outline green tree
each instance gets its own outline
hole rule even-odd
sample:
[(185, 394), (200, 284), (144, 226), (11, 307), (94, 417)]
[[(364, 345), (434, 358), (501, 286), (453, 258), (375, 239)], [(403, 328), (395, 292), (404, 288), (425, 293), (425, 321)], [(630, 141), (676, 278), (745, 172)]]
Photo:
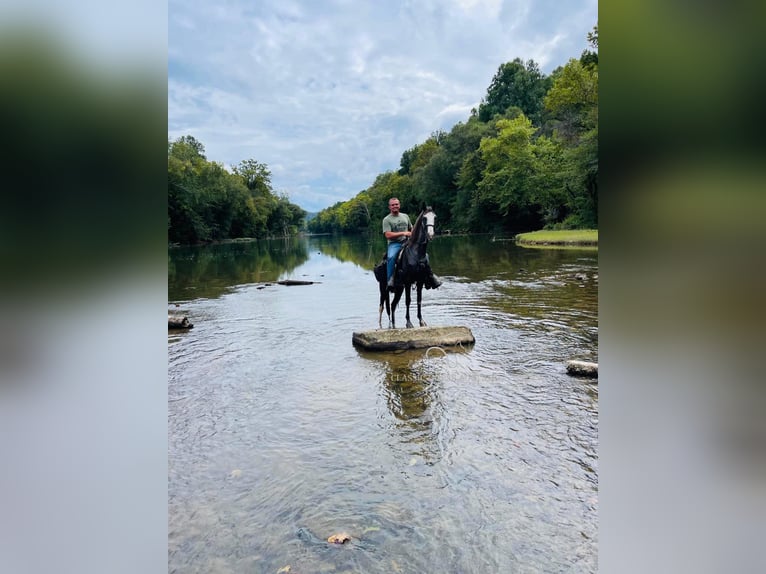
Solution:
[[(581, 60), (571, 59), (556, 78), (545, 99), (545, 106), (554, 137), (563, 144), (563, 160), (561, 167), (566, 179), (569, 199), (567, 203), (570, 213), (564, 226), (575, 227), (596, 227), (598, 220), (598, 65), (593, 63), (583, 64)], [(595, 37), (592, 43), (597, 47), (597, 28), (595, 28)]]
[(538, 177), (540, 166), (535, 153), (533, 139), (536, 129), (526, 116), (522, 115), (512, 120), (503, 119), (496, 122), (499, 132), (497, 137), (483, 139), (480, 145), (481, 156), (485, 163), (482, 179), (477, 186), (477, 198), (482, 204), (495, 210), (503, 219), (504, 227), (511, 229), (535, 227), (540, 218), (536, 207), (535, 182)]
[(252, 236), (261, 237), (274, 233), (283, 234), (283, 229), (277, 229), (276, 219), (272, 214), (275, 210), (280, 209), (278, 198), (274, 195), (271, 183), (271, 173), (266, 164), (257, 161), (253, 159), (246, 159), (233, 168), (233, 173), (241, 178), (251, 195)]
[(544, 101), (545, 108), (552, 120), (555, 132), (561, 139), (570, 144), (575, 143), (580, 136), (597, 125), (598, 113), (598, 67), (584, 65), (578, 60), (572, 58), (557, 76), (551, 88), (546, 95)]
[(266, 165), (253, 159), (242, 160), (238, 165), (233, 168), (233, 173), (241, 177), (249, 190), (264, 195), (272, 194), (271, 179), (271, 173)]
[(297, 233), (302, 226), (305, 213), (300, 207), (291, 203), (286, 196), (277, 196), (272, 191), (269, 171), (267, 166), (254, 160), (244, 160), (230, 173), (219, 163), (209, 161), (205, 158), (203, 145), (191, 136), (184, 136), (168, 144), (168, 237), (170, 242), (191, 243), (220, 240), (238, 237), (264, 237), (270, 234), (282, 236)]
[(478, 116), (481, 121), (488, 122), (497, 115), (502, 115), (512, 106), (518, 107), (524, 115), (536, 122), (540, 119), (543, 99), (550, 83), (534, 61), (530, 60), (525, 64), (519, 57), (512, 61), (501, 65), (493, 78), (486, 95), (480, 104), (478, 112)]
[(181, 136), (181, 137), (173, 143), (171, 145), (173, 155), (181, 159), (187, 159), (192, 160), (196, 158), (206, 159), (205, 154), (205, 149), (202, 143), (190, 135)]
[(598, 25), (595, 25), (592, 31), (587, 34), (587, 39), (592, 50), (584, 50), (580, 58), (580, 62), (585, 66), (598, 66)]
[(357, 232), (361, 230), (369, 230), (375, 233), (379, 231), (382, 219), (389, 213), (388, 206), (388, 199), (397, 196), (409, 212), (416, 208), (412, 188), (411, 178), (406, 175), (402, 175), (397, 172), (390, 171), (379, 175), (368, 189), (361, 192), (355, 197), (345, 202), (339, 202), (322, 210), (307, 225), (309, 231), (316, 233), (334, 233)]
[(204, 148), (190, 136), (186, 136), (173, 142), (169, 142), (168, 149), (168, 238), (170, 242), (192, 243), (209, 239), (209, 229), (200, 213), (203, 203), (201, 190), (197, 184), (197, 177), (206, 162), (203, 152)]
[(572, 189), (569, 178), (571, 174), (566, 167), (566, 157), (564, 148), (556, 141), (541, 135), (535, 139), (532, 149), (536, 163), (536, 172), (532, 179), (532, 184), (535, 190), (534, 201), (538, 207), (538, 211), (546, 228), (553, 228), (560, 227), (561, 222), (570, 215), (572, 208)]
[(596, 24), (591, 32), (587, 33), (587, 39), (592, 48), (597, 51), (598, 49), (598, 24)]
[(424, 142), (409, 149), (404, 152), (401, 159), (400, 166), (399, 175), (412, 175), (418, 170), (424, 167), (439, 148), (439, 140), (441, 134), (439, 131), (438, 135), (433, 135)]
[(289, 236), (295, 234), (302, 225), (306, 212), (296, 205), (290, 202), (288, 196), (283, 194), (276, 198), (276, 203), (268, 218), (268, 228), (271, 235), (276, 236)]

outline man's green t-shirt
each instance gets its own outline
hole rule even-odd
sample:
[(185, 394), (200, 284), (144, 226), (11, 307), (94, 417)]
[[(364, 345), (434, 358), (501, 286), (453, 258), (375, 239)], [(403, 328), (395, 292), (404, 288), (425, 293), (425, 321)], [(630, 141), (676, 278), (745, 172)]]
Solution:
[[(389, 214), (383, 219), (382, 225), (383, 233), (387, 231), (398, 232), (408, 231), (410, 229), (411, 225), (408, 215), (401, 212), (396, 216)], [(400, 237), (388, 240), (388, 244), (399, 242), (407, 241), (407, 236), (402, 236)]]

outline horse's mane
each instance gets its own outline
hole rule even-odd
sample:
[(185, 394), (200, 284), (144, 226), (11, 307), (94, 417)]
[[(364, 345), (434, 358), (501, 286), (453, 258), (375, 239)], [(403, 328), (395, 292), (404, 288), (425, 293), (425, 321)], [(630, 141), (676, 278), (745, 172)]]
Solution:
[(407, 239), (404, 246), (412, 246), (417, 245), (423, 228), (422, 221), (425, 211), (424, 209), (419, 215), (413, 225), (412, 233)]
[(429, 207), (426, 207), (418, 216), (413, 226), (412, 232), (410, 236), (405, 243), (405, 245), (410, 247), (415, 246), (419, 244), (421, 240), (421, 236), (424, 228), (423, 221), (425, 214), (433, 210)]

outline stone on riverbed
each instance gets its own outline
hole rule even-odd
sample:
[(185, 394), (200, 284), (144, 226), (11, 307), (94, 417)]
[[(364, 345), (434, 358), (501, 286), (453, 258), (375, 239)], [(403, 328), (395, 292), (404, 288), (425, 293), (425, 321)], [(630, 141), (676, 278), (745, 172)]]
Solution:
[(382, 329), (353, 333), (352, 338), (353, 344), (372, 351), (386, 351), (459, 345), (464, 344), (473, 344), (475, 339), (469, 328), (462, 326), (444, 326), (442, 327), (429, 327), (390, 329)]
[(587, 362), (576, 360), (571, 360), (567, 362), (567, 373), (571, 375), (589, 376), (598, 377), (598, 363)]
[(182, 315), (172, 314), (168, 314), (168, 329), (189, 329), (193, 328), (193, 324), (188, 320), (188, 317)]
[(289, 279), (285, 280), (281, 280), (276, 282), (280, 285), (289, 286), (294, 286), (311, 285), (319, 282), (303, 280), (296, 280)]

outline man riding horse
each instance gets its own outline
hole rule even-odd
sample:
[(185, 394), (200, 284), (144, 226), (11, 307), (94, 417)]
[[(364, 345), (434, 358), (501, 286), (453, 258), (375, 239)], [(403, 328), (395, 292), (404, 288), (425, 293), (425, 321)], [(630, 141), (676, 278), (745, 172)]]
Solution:
[[(389, 291), (394, 292), (395, 272), (395, 265), (397, 256), (408, 237), (411, 235), (412, 225), (407, 214), (400, 212), (400, 201), (396, 198), (391, 198), (388, 203), (390, 212), (382, 221), (382, 227), (384, 235), (388, 242), (387, 251), (387, 284)], [(424, 285), (426, 289), (437, 288), (443, 283), (432, 273), (430, 265), (426, 258), (427, 276)]]

